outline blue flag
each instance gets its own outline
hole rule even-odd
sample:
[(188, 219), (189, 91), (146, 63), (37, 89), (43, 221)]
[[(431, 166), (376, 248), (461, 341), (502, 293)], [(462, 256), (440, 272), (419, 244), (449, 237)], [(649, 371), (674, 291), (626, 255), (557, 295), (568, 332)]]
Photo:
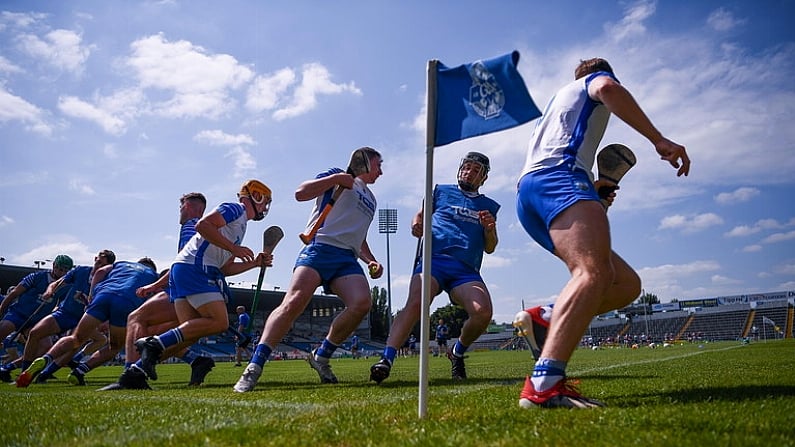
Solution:
[(441, 146), (456, 141), (514, 127), (540, 117), (541, 113), (530, 96), (524, 82), (516, 68), (520, 56), (517, 50), (509, 54), (489, 60), (478, 61), (452, 68), (444, 66), (440, 61), (437, 66), (436, 81), (437, 102), (435, 111), (428, 111), (436, 115), (435, 146)]

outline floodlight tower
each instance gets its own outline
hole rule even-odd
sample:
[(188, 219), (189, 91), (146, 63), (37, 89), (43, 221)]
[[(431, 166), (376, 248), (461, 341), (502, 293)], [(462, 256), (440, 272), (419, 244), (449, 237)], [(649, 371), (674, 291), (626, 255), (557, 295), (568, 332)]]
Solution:
[(387, 267), (387, 283), (388, 317), (388, 323), (387, 330), (391, 329), (392, 319), (391, 292), (391, 269), (389, 235), (397, 232), (397, 209), (379, 209), (379, 233), (386, 234)]

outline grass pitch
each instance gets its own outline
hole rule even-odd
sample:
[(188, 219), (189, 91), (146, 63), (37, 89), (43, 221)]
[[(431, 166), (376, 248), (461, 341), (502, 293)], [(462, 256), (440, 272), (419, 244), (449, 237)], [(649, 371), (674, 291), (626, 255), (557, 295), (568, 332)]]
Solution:
[(427, 419), (418, 419), (418, 358), (398, 359), (389, 378), (379, 386), (369, 381), (369, 367), (377, 358), (332, 360), (340, 385), (320, 385), (317, 375), (304, 361), (275, 361), (267, 364), (259, 384), (253, 393), (237, 394), (231, 388), (243, 370), (228, 363), (218, 364), (200, 389), (187, 389), (190, 370), (186, 364), (159, 365), (159, 380), (151, 382), (154, 391), (96, 392), (97, 388), (116, 380), (122, 367), (101, 367), (87, 375), (87, 387), (72, 387), (64, 381), (68, 370), (58, 371), (56, 381), (23, 389), (0, 383), (0, 401), (3, 411), (0, 446), (78, 446), (130, 445), (151, 446), (233, 446), (237, 445), (318, 446), (621, 446), (632, 445), (657, 446), (795, 446), (795, 339), (742, 345), (736, 342), (684, 345), (665, 348), (578, 350), (569, 367), (569, 375), (583, 379), (580, 388), (585, 395), (604, 401), (608, 408), (581, 410), (525, 410), (518, 408), (518, 396), (531, 364), (529, 352), (471, 352), (467, 360), (468, 381), (451, 381), (449, 360), (431, 356)]

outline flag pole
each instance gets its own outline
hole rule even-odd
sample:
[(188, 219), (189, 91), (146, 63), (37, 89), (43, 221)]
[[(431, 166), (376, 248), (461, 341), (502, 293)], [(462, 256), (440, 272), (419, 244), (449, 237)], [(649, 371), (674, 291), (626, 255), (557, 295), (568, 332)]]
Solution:
[(422, 279), (420, 343), (419, 382), (418, 407), (418, 414), (420, 419), (427, 418), (427, 414), (429, 357), (430, 319), (431, 269), (432, 221), (431, 217), (433, 200), (433, 152), (435, 145), (437, 102), (436, 79), (438, 60), (429, 60), (427, 68), (427, 84), (426, 88), (427, 98), (426, 133), (426, 178), (423, 211), (423, 232)]

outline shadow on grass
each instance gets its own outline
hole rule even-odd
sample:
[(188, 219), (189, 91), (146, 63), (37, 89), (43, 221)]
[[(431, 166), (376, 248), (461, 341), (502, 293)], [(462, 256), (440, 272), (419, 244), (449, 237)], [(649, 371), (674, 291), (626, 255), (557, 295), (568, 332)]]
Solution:
[(713, 387), (682, 389), (656, 393), (646, 393), (629, 396), (623, 403), (614, 404), (610, 406), (632, 407), (637, 405), (639, 399), (653, 399), (663, 401), (667, 403), (673, 402), (684, 403), (727, 402), (762, 401), (772, 398), (791, 397), (795, 396), (795, 386), (773, 385), (746, 385), (734, 387)]

